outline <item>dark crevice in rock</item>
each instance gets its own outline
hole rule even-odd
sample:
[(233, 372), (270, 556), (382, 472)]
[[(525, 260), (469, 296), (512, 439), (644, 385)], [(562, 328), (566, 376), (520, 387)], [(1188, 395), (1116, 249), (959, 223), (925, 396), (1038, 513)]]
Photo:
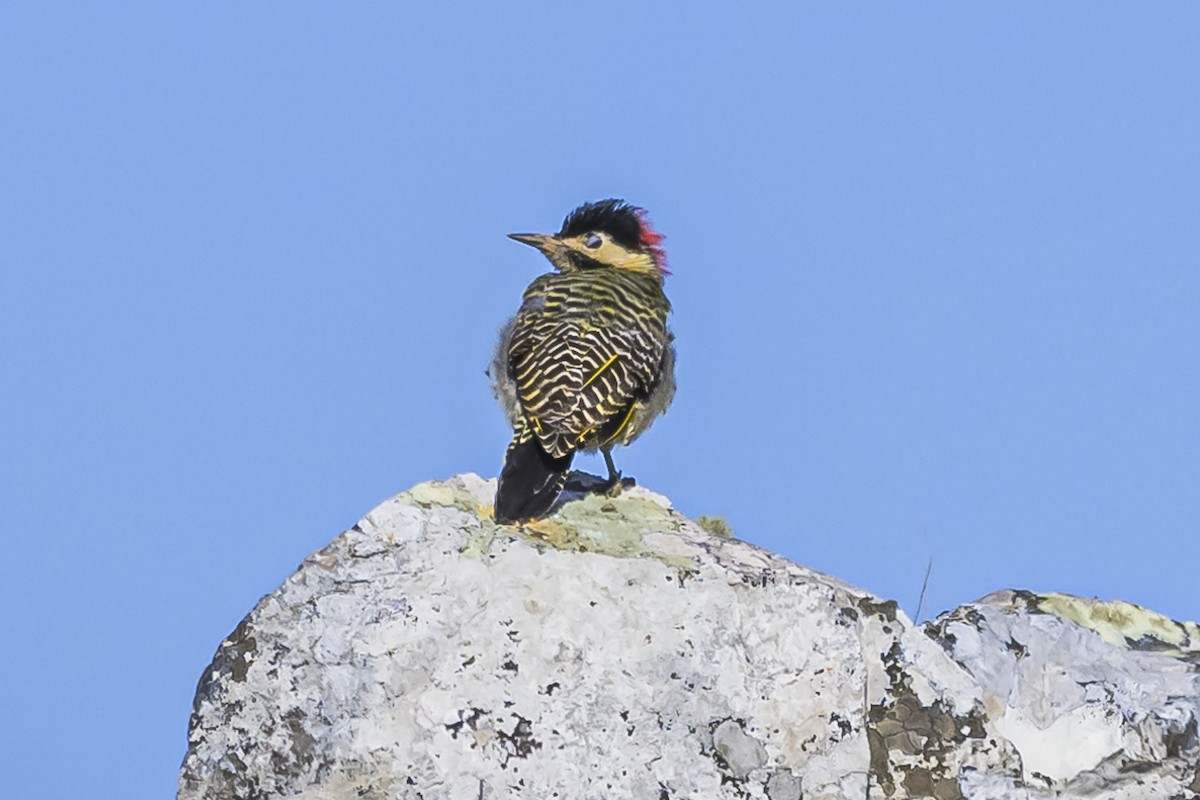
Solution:
[(542, 749), (542, 743), (532, 736), (532, 724), (529, 720), (515, 714), (516, 724), (511, 732), (498, 731), (498, 736), (503, 745), (506, 755), (502, 765), (507, 766), (508, 760), (514, 757), (523, 759), (528, 757), (534, 750)]
[(857, 600), (858, 607), (865, 613), (879, 617), (882, 620), (889, 622), (897, 622), (898, 603), (894, 600), (879, 600), (869, 597), (862, 597)]

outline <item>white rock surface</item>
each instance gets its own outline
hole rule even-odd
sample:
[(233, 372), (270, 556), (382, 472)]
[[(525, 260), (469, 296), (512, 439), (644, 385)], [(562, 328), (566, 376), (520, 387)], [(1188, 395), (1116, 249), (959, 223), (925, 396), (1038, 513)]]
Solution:
[(495, 526), (489, 515), (495, 483), (467, 475), (417, 486), (384, 504), (307, 561), (223, 642), (198, 687), (178, 795), (179, 799), (590, 798), (821, 800), (825, 798), (1098, 798), (1191, 800), (1199, 795), (1200, 630), (1130, 605), (1015, 592), (998, 593), (917, 628), (890, 602), (736, 540), (714, 537), (671, 509), (666, 499), (638, 487), (613, 500), (600, 496), (570, 497), (550, 520), (521, 528)]

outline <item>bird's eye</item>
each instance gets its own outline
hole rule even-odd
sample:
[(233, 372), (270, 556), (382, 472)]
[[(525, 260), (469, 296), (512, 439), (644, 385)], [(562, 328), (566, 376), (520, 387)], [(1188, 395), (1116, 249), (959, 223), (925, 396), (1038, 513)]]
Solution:
[(600, 247), (603, 240), (599, 235), (592, 233), (587, 236), (584, 241), (585, 246), (590, 249), (596, 249)]

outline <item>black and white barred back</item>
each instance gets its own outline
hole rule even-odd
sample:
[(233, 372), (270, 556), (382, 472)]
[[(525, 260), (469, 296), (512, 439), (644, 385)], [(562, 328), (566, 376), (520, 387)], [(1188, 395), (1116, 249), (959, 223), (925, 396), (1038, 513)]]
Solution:
[(501, 339), (507, 350), (506, 375), (496, 376), (516, 398), (519, 408), (514, 420), (514, 434), (499, 481), (495, 507), (496, 520), (502, 522), (541, 516), (551, 507), (561, 492), (576, 450), (594, 451), (633, 442), (668, 405), (674, 390), (674, 356), (667, 324), (670, 305), (664, 293), (662, 275), (609, 268), (601, 268), (545, 274), (534, 280), (526, 290), (522, 306)]

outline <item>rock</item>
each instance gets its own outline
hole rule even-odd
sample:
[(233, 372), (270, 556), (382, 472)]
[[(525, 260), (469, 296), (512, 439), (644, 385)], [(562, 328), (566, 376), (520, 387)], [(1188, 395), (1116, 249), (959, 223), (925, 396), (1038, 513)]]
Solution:
[(1179, 623), (1128, 603), (1087, 600), (1067, 595), (1004, 591), (944, 615), (925, 628), (977, 682), (983, 692), (985, 705), (993, 709), (991, 727), (1021, 754), (1023, 782), (1048, 789), (1069, 787), (1081, 797), (1195, 797), (1200, 785), (1197, 775), (1197, 665), (1200, 661), (1200, 631), (1194, 623)]
[(572, 495), (550, 519), (518, 528), (495, 525), (489, 517), (494, 483), (469, 475), (419, 485), (380, 506), (303, 564), (278, 590), (264, 598), (221, 646), (198, 686), (178, 795), (180, 799), (593, 798), (818, 800), (838, 798), (1114, 798), (1193, 798), (1197, 796), (1200, 630), (1127, 604), (1021, 592), (999, 592), (918, 627), (890, 602), (737, 540), (710, 535), (652, 492), (634, 487), (617, 498)]

